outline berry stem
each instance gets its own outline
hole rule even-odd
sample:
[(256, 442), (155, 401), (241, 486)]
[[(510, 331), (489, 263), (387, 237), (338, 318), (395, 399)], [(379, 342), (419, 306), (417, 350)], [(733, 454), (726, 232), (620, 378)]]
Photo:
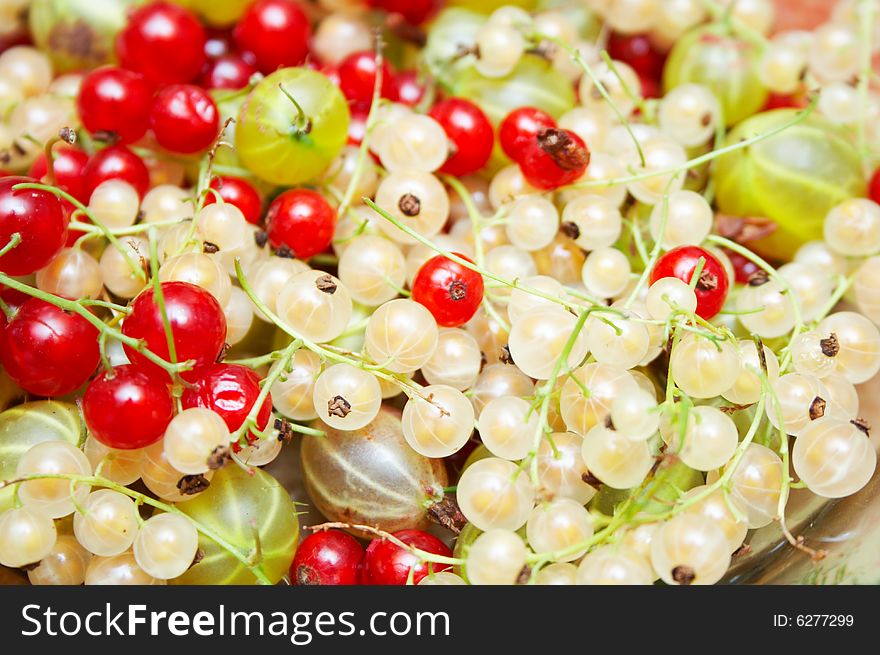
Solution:
[(784, 348), (785, 352), (783, 359), (780, 363), (780, 370), (784, 371), (788, 366), (791, 360), (791, 345), (802, 331), (804, 326), (799, 302), (794, 292), (786, 280), (768, 263), (762, 258), (750, 250), (733, 241), (718, 235), (710, 234), (707, 240), (733, 251), (741, 255), (758, 266), (766, 272), (773, 281), (777, 283), (786, 295), (792, 307), (795, 323), (788, 345)]
[(248, 431), (253, 428), (258, 428), (258, 416), (262, 407), (270, 392), (271, 387), (287, 369), (291, 360), (299, 349), (304, 345), (300, 339), (294, 339), (282, 352), (279, 360), (261, 383), (261, 389), (242, 425), (231, 435), (230, 442), (246, 445)]
[(574, 62), (579, 65), (591, 80), (596, 88), (624, 127), (634, 143), (640, 159), (641, 166), (645, 168), (646, 162), (642, 148), (631, 127), (627, 118), (610, 96), (604, 85), (584, 58), (580, 51), (559, 38), (538, 34), (537, 40), (550, 42), (566, 51), (571, 57)]
[(432, 400), (422, 393), (422, 387), (416, 383), (401, 376), (379, 369), (371, 367), (375, 366), (362, 359), (355, 359), (336, 351), (332, 348), (319, 345), (301, 335), (267, 307), (256, 295), (246, 279), (241, 266), (240, 260), (236, 257), (235, 262), (236, 276), (242, 289), (255, 305), (273, 323), (288, 335), (301, 342), (302, 346), (326, 359), (340, 363), (345, 363), (365, 370), (369, 369), (375, 375), (400, 387), (409, 397), (416, 396), (428, 402), (433, 404)]
[(160, 311), (170, 359), (172, 363), (177, 363), (176, 345), (175, 345), (173, 333), (167, 312), (162, 288), (158, 273), (158, 254), (157, 241), (155, 229), (150, 229), (148, 233), (150, 254), (151, 282), (155, 299)]
[[(374, 203), (370, 198), (363, 198), (364, 203), (409, 236), (443, 256), (463, 266), (505, 286), (523, 291), (561, 305), (574, 311), (584, 309), (581, 305), (521, 284), (516, 280), (511, 281), (497, 275), (458, 255), (439, 247), (429, 239), (420, 234), (404, 224)], [(618, 309), (606, 307), (602, 302), (585, 294), (577, 294), (572, 292), (570, 295), (581, 297), (596, 308), (616, 314), (620, 313)]]
[(859, 101), (859, 117), (857, 125), (857, 130), (859, 149), (863, 158), (870, 154), (871, 150), (867, 142), (867, 122), (870, 78), (872, 70), (873, 31), (875, 26), (876, 0), (859, 0), (859, 7), (862, 11), (860, 18), (860, 71), (857, 88), (857, 93)]
[(378, 118), (378, 112), (381, 102), (381, 93), (383, 77), (383, 57), (381, 45), (381, 35), (377, 33), (375, 59), (376, 71), (371, 106), (364, 126), (364, 136), (359, 146), (358, 151), (356, 165), (338, 208), (338, 215), (343, 216), (348, 212), (359, 184), (365, 166), (369, 157), (369, 138)]
[(132, 272), (142, 281), (146, 281), (146, 277), (144, 272), (141, 267), (136, 265), (125, 248), (111, 231), (99, 220), (94, 215), (86, 206), (77, 199), (66, 192), (54, 186), (35, 183), (21, 183), (13, 186), (14, 190), (25, 189), (34, 189), (48, 192), (67, 201), (88, 218), (99, 229), (101, 233), (122, 256), (128, 264)]

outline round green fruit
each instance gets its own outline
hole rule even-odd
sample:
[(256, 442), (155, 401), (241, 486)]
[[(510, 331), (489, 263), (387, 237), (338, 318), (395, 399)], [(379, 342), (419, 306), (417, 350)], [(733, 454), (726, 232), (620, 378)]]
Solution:
[[(206, 527), (214, 531), (229, 543), (257, 559), (257, 552), (261, 554), (259, 561), (262, 570), (273, 584), (278, 583), (287, 572), (293, 559), (298, 542), (299, 526), (296, 507), (287, 492), (275, 478), (260, 469), (253, 469), (252, 474), (232, 462), (219, 470), (211, 480), (209, 488), (197, 497), (179, 506), (180, 510)], [(253, 584), (258, 581), (251, 571), (227, 550), (200, 533), (199, 549), (205, 556), (181, 576), (173, 580), (173, 584), (211, 584), (236, 585)]]
[(257, 176), (268, 182), (285, 186), (301, 184), (318, 178), (340, 153), (347, 140), (350, 115), (345, 98), (336, 86), (323, 74), (304, 68), (285, 68), (269, 75), (254, 87), (241, 106), (235, 131), (235, 145), (240, 161)]
[(663, 84), (666, 91), (687, 83), (701, 84), (710, 89), (718, 99), (727, 125), (733, 125), (758, 112), (766, 103), (768, 92), (761, 82), (757, 70), (760, 54), (757, 48), (747, 42), (719, 32), (717, 28), (705, 28), (691, 31), (681, 38), (672, 49), (664, 67)]
[(536, 55), (525, 55), (509, 75), (499, 78), (484, 78), (472, 65), (460, 70), (450, 82), (450, 94), (466, 98), (479, 105), (493, 124), (497, 125), (513, 110), (523, 106), (537, 107), (557, 119), (575, 106), (576, 98), (572, 84), (547, 61)]
[[(858, 151), (842, 134), (822, 118), (812, 115), (801, 122), (749, 147), (736, 150), (717, 159), (713, 173), (718, 207), (722, 213), (740, 216), (756, 216), (770, 218), (778, 225), (776, 231), (768, 237), (747, 245), (772, 259), (789, 259), (800, 245), (808, 241), (821, 238), (823, 221), (829, 210), (847, 198), (864, 195), (866, 184)], [(728, 145), (762, 134), (792, 120), (798, 110), (780, 109), (756, 115), (738, 126), (727, 136)]]
[(383, 406), (375, 420), (360, 430), (339, 432), (319, 422), (319, 427), (327, 432), (325, 437), (306, 437), (302, 439), (301, 456), (305, 487), (314, 505), (328, 520), (374, 526), (389, 532), (405, 529), (426, 529), (431, 524), (426, 509), (433, 499), (441, 497), (448, 481), (443, 460), (425, 458), (413, 450), (403, 438), (399, 411)]
[(30, 29), (35, 45), (48, 54), (53, 63), (56, 73), (60, 73), (93, 68), (115, 61), (115, 39), (118, 32), (124, 27), (128, 10), (132, 7), (142, 4), (143, 0), (33, 0), (29, 12)]
[[(77, 446), (85, 437), (85, 431), (77, 407), (70, 403), (46, 400), (21, 404), (0, 413), (0, 481), (14, 478), (19, 460), (32, 446), (45, 441), (66, 441)], [(12, 507), (13, 501), (13, 487), (0, 490), (0, 513)]]

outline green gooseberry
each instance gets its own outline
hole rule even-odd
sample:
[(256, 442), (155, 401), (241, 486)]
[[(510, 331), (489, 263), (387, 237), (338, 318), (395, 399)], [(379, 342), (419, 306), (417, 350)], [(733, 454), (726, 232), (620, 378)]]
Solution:
[(350, 115), (346, 100), (337, 87), (324, 74), (304, 68), (284, 68), (273, 73), (256, 84), (241, 105), (235, 130), (235, 146), (240, 161), (259, 178), (278, 185), (291, 186), (311, 181), (319, 177), (340, 153), (347, 140)]
[(498, 78), (484, 78), (472, 65), (458, 72), (450, 85), (450, 90), (453, 95), (467, 98), (479, 105), (493, 124), (497, 125), (514, 109), (524, 106), (536, 107), (557, 118), (574, 107), (576, 100), (572, 84), (546, 60), (536, 55), (524, 55), (509, 76)]
[[(232, 462), (215, 473), (208, 489), (188, 502), (179, 505), (179, 510), (214, 531), (232, 545), (251, 555), (272, 583), (278, 583), (289, 570), (298, 544), (299, 526), (296, 508), (288, 493), (274, 477), (260, 469), (249, 471)], [(204, 557), (179, 577), (173, 580), (172, 584), (219, 584), (232, 585), (253, 584), (258, 581), (251, 571), (227, 550), (200, 533), (199, 548)]]
[[(861, 160), (855, 146), (825, 119), (811, 115), (801, 122), (757, 143), (722, 156), (716, 161), (713, 173), (718, 211), (732, 215), (766, 217), (776, 222), (777, 230), (770, 236), (748, 244), (753, 249), (773, 259), (790, 259), (799, 246), (808, 241), (822, 238), (823, 221), (829, 210), (846, 199), (864, 195), (866, 185)], [(766, 132), (792, 120), (798, 110), (780, 109), (759, 114), (743, 122), (728, 134), (726, 144), (730, 145)]]
[[(405, 529), (426, 529), (432, 524), (426, 510), (434, 500), (442, 496), (448, 480), (443, 460), (426, 458), (412, 450), (403, 437), (399, 411), (384, 405), (374, 420), (362, 429), (353, 431), (339, 431), (319, 422), (318, 427), (327, 433), (322, 437), (304, 437), (301, 447), (301, 458), (305, 487), (313, 504), (327, 520), (373, 526), (391, 533)], [(371, 536), (353, 530), (356, 536)]]
[(726, 124), (733, 125), (758, 112), (766, 102), (769, 93), (760, 80), (757, 70), (760, 54), (757, 48), (744, 40), (725, 34), (715, 26), (691, 31), (678, 40), (670, 53), (664, 68), (663, 85), (666, 92), (685, 83), (702, 84), (713, 92), (719, 101)]
[[(78, 446), (85, 438), (85, 429), (76, 405), (70, 403), (48, 400), (20, 404), (0, 413), (0, 481), (14, 478), (19, 460), (32, 446), (47, 441), (65, 441)], [(0, 490), (0, 514), (13, 506), (13, 487)]]
[[(641, 510), (645, 514), (654, 514), (666, 511), (678, 498), (681, 493), (700, 485), (705, 484), (703, 474), (687, 466), (679, 460), (665, 467), (661, 467), (655, 475), (655, 479), (662, 478), (663, 482), (654, 491)], [(636, 489), (623, 490), (615, 489), (602, 485), (589, 504), (590, 508), (609, 516), (613, 516), (618, 505), (630, 497)]]

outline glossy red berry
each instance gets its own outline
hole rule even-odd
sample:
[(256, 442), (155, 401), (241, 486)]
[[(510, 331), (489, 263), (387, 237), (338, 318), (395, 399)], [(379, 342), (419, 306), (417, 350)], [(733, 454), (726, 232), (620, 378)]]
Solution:
[(873, 174), (870, 180), (868, 188), (868, 197), (876, 203), (880, 204), (880, 167)]
[(523, 159), (527, 151), (533, 144), (539, 131), (543, 128), (556, 128), (556, 123), (552, 116), (541, 110), (533, 107), (522, 107), (513, 111), (504, 118), (499, 127), (498, 135), (500, 144), (505, 154), (515, 162), (520, 163)]
[(85, 180), (85, 194), (90, 197), (95, 188), (103, 182), (112, 179), (120, 179), (132, 185), (141, 197), (146, 193), (150, 185), (149, 171), (141, 158), (125, 146), (110, 146), (95, 153), (90, 159), (83, 172)]
[(410, 70), (401, 72), (396, 75), (394, 81), (394, 91), (398, 102), (411, 107), (416, 106), (423, 99), (426, 90), (424, 85), (420, 81), (418, 72)]
[(190, 11), (178, 5), (160, 1), (147, 4), (135, 10), (130, 16), (126, 26), (117, 37), (116, 50), (122, 66), (142, 74), (152, 84), (159, 85), (188, 82), (196, 78), (205, 63), (205, 32), (197, 17)]
[[(419, 269), (412, 287), (412, 299), (424, 305), (431, 313), (439, 325), (447, 327), (454, 327), (462, 325), (472, 318), (482, 302), (484, 291), (482, 275), (442, 255), (438, 255), (430, 259)], [(466, 256), (458, 255), (470, 261)]]
[(335, 230), (336, 211), (319, 193), (306, 189), (291, 189), (277, 196), (268, 209), (266, 220), (266, 230), (272, 247), (278, 249), (288, 248), (297, 258), (305, 259), (324, 251), (329, 247)]
[[(377, 74), (376, 57), (373, 51), (362, 51), (350, 55), (344, 59), (338, 68), (340, 90), (351, 103), (369, 106), (372, 101)], [(394, 74), (387, 61), (383, 59), (382, 64), (381, 97), (396, 100)]]
[(639, 76), (657, 80), (662, 76), (665, 59), (664, 55), (655, 48), (649, 34), (626, 34), (612, 33), (609, 38), (607, 48), (608, 52), (612, 59), (622, 61), (632, 67)]
[[(217, 363), (200, 369), (197, 376), (192, 381), (193, 386), (185, 389), (181, 399), (184, 408), (199, 407), (210, 409), (222, 417), (231, 433), (240, 428), (252, 409), (261, 391), (260, 378), (253, 370), (241, 365)], [(262, 431), (267, 427), (270, 419), (272, 406), (271, 394), (261, 404), (257, 418), (257, 428)]]
[(428, 114), (442, 126), (450, 142), (450, 155), (440, 170), (451, 175), (462, 176), (471, 174), (483, 168), (490, 158), (494, 145), (494, 132), (491, 124), (481, 109), (470, 101), (460, 98), (450, 98), (437, 103)]
[[(194, 359), (193, 369), (182, 374), (188, 381), (198, 377), (200, 369), (215, 362), (224, 345), (226, 337), (226, 321), (220, 304), (209, 292), (193, 284), (174, 281), (161, 284), (167, 318), (170, 325), (178, 363)], [(122, 331), (125, 335), (143, 341), (150, 351), (167, 361), (171, 360), (161, 311), (152, 287), (139, 295), (131, 304), (131, 313), (123, 322)], [(132, 364), (154, 371), (160, 371), (163, 377), (168, 377), (162, 368), (151, 362), (141, 353), (127, 345), (123, 347)]]
[[(68, 145), (60, 144), (53, 147), (53, 168), (55, 180), (55, 186), (68, 193), (81, 202), (87, 203), (89, 199), (86, 190), (84, 171), (90, 157), (84, 150)], [(48, 168), (46, 155), (42, 152), (35, 160), (27, 175), (37, 180), (48, 182)]]
[(308, 18), (299, 4), (291, 0), (258, 0), (249, 7), (235, 28), (234, 37), (239, 49), (252, 54), (257, 68), (267, 75), (279, 68), (301, 65), (309, 53), (310, 26)]
[(30, 274), (47, 265), (65, 245), (67, 226), (64, 209), (56, 196), (46, 191), (35, 189), (13, 190), (14, 186), (21, 183), (35, 183), (34, 178), (10, 176), (0, 178), (0, 247), (6, 246), (16, 232), (22, 238), (19, 244), (0, 257), (0, 271), (14, 276)]
[(92, 134), (105, 135), (105, 140), (113, 142), (128, 143), (137, 141), (146, 133), (149, 123), (149, 111), (152, 89), (143, 76), (136, 72), (113, 66), (105, 66), (90, 72), (84, 77), (77, 100), (77, 108), (84, 127)]
[(257, 72), (255, 67), (242, 57), (235, 55), (224, 55), (209, 63), (201, 78), (202, 85), (207, 89), (241, 89), (248, 85), (250, 78)]
[(702, 272), (695, 288), (697, 302), (696, 313), (704, 319), (711, 319), (721, 311), (729, 291), (729, 282), (726, 271), (717, 258), (705, 249), (695, 246), (680, 246), (669, 251), (659, 258), (652, 271), (650, 280), (652, 284), (659, 279), (667, 277), (675, 277), (689, 284), (701, 257), (705, 260)]
[(150, 125), (157, 142), (163, 148), (171, 152), (181, 154), (190, 154), (203, 151), (210, 147), (219, 132), (219, 112), (213, 99), (203, 88), (193, 85), (182, 84), (167, 86), (157, 93), (150, 112)]
[[(23, 304), (32, 297), (22, 292), (0, 284), (0, 297), (9, 309), (13, 316)], [(5, 313), (0, 311), (0, 317), (6, 318)]]
[(436, 0), (369, 0), (369, 5), (375, 8), (384, 10), (389, 13), (401, 15), (404, 20), (413, 25), (418, 25), (424, 22), (436, 11), (438, 4)]
[(347, 533), (337, 530), (328, 530), (312, 533), (300, 543), (290, 569), (290, 580), (293, 585), (356, 585), (360, 583), (362, 565), (365, 553), (364, 549), (356, 539)]
[[(417, 584), (429, 574), (429, 565), (434, 572), (448, 570), (451, 565), (422, 562), (417, 556), (389, 541), (376, 539), (368, 545), (364, 560), (364, 583), (376, 585), (406, 585), (412, 569), (412, 583)], [(450, 549), (434, 535), (418, 530), (400, 530), (392, 535), (408, 545), (433, 554), (449, 557), (451, 553)]]
[(755, 273), (761, 268), (751, 260), (735, 251), (725, 249), (725, 253), (730, 261), (735, 273), (735, 282), (742, 284), (746, 284), (754, 273)]
[(85, 383), (95, 370), (100, 360), (97, 328), (80, 315), (65, 311), (43, 300), (31, 298), (21, 306), (0, 337), (0, 359), (6, 372), (24, 390), (34, 395), (53, 397), (70, 393)]
[(523, 159), (519, 162), (523, 175), (532, 186), (544, 190), (551, 190), (575, 182), (585, 173), (590, 160), (590, 152), (583, 140), (575, 133), (569, 130), (553, 128), (542, 128), (531, 145), (527, 147)]
[[(252, 224), (258, 224), (262, 215), (262, 199), (252, 184), (243, 178), (223, 176), (212, 177), (210, 188), (215, 189), (223, 200), (237, 207), (242, 213), (247, 221)], [(207, 193), (205, 204), (212, 204), (216, 202), (215, 193)]]
[(90, 434), (106, 446), (117, 449), (136, 449), (148, 446), (161, 439), (174, 414), (174, 403), (167, 381), (144, 369), (131, 365), (122, 365), (100, 375), (90, 383), (84, 395), (82, 405), (83, 415)]

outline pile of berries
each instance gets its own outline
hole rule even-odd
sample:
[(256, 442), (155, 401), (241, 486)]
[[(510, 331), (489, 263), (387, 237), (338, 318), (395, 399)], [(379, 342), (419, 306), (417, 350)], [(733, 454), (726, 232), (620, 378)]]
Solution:
[[(721, 580), (754, 531), (774, 523), (791, 546), (820, 561), (824, 553), (789, 530), (784, 517), (793, 487), (830, 499), (852, 495), (870, 483), (877, 460), (857, 388), (880, 371), (880, 99), (864, 34), (880, 26), (880, 6), (844, 0), (815, 31), (775, 31), (771, 0), (586, 0), (564, 10), (551, 0), (515, 3), (373, 0), (107, 1), (118, 20), (92, 26), (87, 49), (70, 30), (88, 3), (14, 0), (0, 44), (0, 566), (22, 570), (32, 584), (653, 584), (711, 584)], [(304, 536), (292, 495), (308, 500), (314, 520)], [(292, 453), (303, 485), (287, 490), (278, 479), (291, 464)]]

